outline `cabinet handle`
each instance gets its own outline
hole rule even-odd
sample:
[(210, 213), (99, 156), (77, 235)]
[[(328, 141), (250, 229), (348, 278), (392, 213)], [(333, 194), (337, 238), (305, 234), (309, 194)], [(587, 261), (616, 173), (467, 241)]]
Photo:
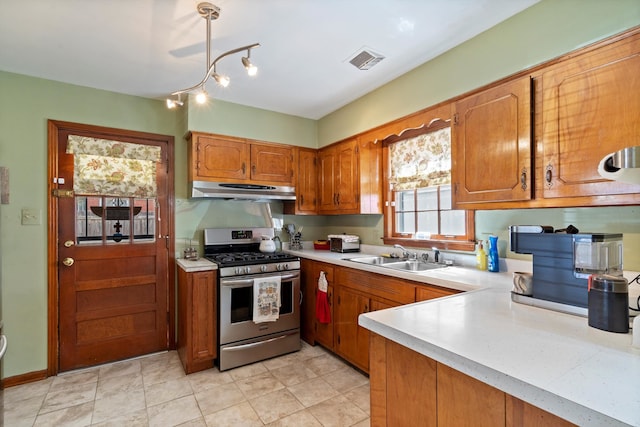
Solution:
[(246, 175), (246, 165), (243, 161), (242, 165), (241, 170), (242, 168), (242, 174), (245, 175)]
[(300, 196), (300, 205), (303, 206), (304, 204), (304, 197), (302, 193)]
[(369, 311), (369, 306), (367, 305), (365, 305), (364, 310), (365, 313), (368, 313)]
[(553, 179), (552, 172), (553, 166), (550, 164), (546, 166), (545, 178), (547, 186), (550, 187), (552, 186), (552, 177)]
[(328, 305), (331, 306), (333, 298), (332, 299), (332, 294), (330, 293), (328, 293)]
[(523, 168), (521, 174), (520, 179), (522, 190), (526, 190), (527, 188), (527, 184), (526, 180), (527, 174), (527, 169), (525, 168)]
[(255, 176), (256, 172), (256, 166), (254, 163), (252, 166), (252, 172)]
[(336, 204), (339, 205), (340, 203), (340, 193), (337, 193), (336, 196)]

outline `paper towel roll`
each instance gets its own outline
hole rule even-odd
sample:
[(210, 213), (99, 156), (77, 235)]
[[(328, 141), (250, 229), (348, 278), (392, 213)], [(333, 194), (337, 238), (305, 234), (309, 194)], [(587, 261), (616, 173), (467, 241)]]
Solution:
[(599, 163), (598, 168), (598, 173), (604, 178), (617, 181), (633, 184), (640, 184), (640, 168), (630, 168), (618, 169), (617, 171), (611, 172), (607, 171), (605, 167), (605, 162), (616, 153), (610, 153), (603, 158)]

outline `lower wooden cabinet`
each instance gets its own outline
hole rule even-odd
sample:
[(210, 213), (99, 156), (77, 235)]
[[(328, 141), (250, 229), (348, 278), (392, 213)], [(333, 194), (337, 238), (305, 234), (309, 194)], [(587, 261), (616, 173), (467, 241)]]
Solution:
[(371, 363), (370, 372), (371, 406), (371, 427), (415, 425), (417, 419), (421, 426), (456, 427), (460, 426), (489, 427), (503, 426), (508, 427), (517, 426), (546, 427), (557, 426), (562, 427), (575, 426), (572, 423), (514, 397), (504, 392), (376, 334), (371, 333), (370, 345)]
[[(303, 303), (301, 319), (301, 336), (303, 340), (312, 345), (318, 343), (331, 350), (334, 349), (334, 297), (334, 266), (330, 264), (305, 259), (301, 259), (301, 269), (303, 296)], [(327, 294), (330, 311), (331, 322), (327, 323), (321, 323), (317, 320), (316, 311), (316, 303), (318, 279), (321, 271), (325, 271), (325, 276), (328, 282), (328, 290)]]
[(187, 273), (183, 268), (178, 268), (178, 353), (184, 368), (187, 374), (211, 368), (214, 360), (217, 356), (216, 316), (216, 270)]

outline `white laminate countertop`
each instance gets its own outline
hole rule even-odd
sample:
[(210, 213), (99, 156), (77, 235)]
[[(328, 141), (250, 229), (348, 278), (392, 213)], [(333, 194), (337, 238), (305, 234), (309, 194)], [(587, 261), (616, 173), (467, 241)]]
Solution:
[(182, 269), (187, 272), (195, 272), (202, 271), (217, 270), (218, 268), (216, 264), (204, 258), (199, 258), (195, 260), (185, 259), (181, 258), (176, 260), (177, 265)]
[(360, 325), (380, 335), (581, 426), (629, 425), (640, 426), (640, 349), (632, 347), (632, 335), (606, 332), (588, 326), (587, 318), (517, 303), (511, 301), (512, 272), (490, 273), (462, 267), (450, 267), (418, 274), (393, 271), (379, 267), (355, 263), (346, 259), (366, 255), (361, 253), (343, 254), (325, 251), (304, 250), (287, 252), (309, 259), (466, 291), (455, 295), (364, 314), (359, 319)]

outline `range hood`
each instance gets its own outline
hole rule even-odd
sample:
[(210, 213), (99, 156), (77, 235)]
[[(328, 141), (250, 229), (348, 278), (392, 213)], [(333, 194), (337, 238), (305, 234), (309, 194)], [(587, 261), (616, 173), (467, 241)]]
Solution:
[(289, 186), (260, 185), (256, 184), (228, 183), (202, 181), (193, 181), (191, 184), (191, 198), (198, 198), (231, 199), (240, 200), (265, 201), (280, 200), (296, 200), (295, 187)]

